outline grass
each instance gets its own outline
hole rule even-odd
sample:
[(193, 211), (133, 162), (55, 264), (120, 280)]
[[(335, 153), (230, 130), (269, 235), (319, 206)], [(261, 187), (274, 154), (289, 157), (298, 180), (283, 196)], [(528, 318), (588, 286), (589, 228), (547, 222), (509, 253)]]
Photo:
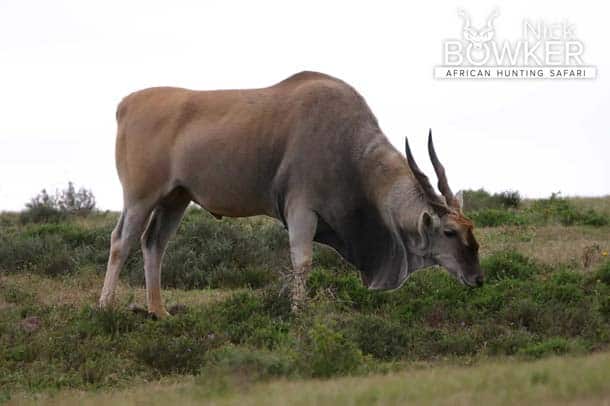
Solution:
[(403, 371), (359, 377), (347, 377), (330, 380), (279, 380), (251, 385), (238, 385), (239, 381), (218, 381), (216, 376), (183, 377), (138, 386), (124, 390), (109, 392), (94, 392), (68, 391), (34, 397), (23, 393), (13, 399), (14, 404), (87, 405), (111, 404), (116, 405), (141, 404), (154, 405), (177, 404), (185, 405), (198, 404), (204, 401), (219, 405), (278, 405), (395, 404), (469, 405), (474, 404), (501, 405), (600, 405), (610, 403), (610, 353), (600, 353), (586, 356), (570, 357), (554, 357), (534, 362), (519, 362), (512, 360), (485, 360), (470, 366), (452, 365), (448, 363), (415, 364)]
[(587, 273), (564, 267), (556, 268), (544, 265), (515, 252), (500, 252), (483, 258), (483, 266), (489, 269), (489, 282), (483, 288), (474, 290), (464, 288), (440, 270), (431, 269), (414, 274), (402, 289), (392, 292), (376, 292), (365, 289), (354, 272), (317, 267), (309, 281), (310, 303), (305, 313), (296, 319), (290, 312), (288, 300), (276, 283), (260, 289), (186, 291), (170, 290), (167, 294), (170, 303), (186, 305), (181, 312), (166, 320), (155, 321), (127, 311), (127, 303), (141, 301), (142, 289), (121, 285), (118, 309), (101, 311), (92, 307), (97, 297), (100, 279), (86, 273), (57, 277), (23, 273), (2, 276), (0, 287), (2, 311), (0, 317), (0, 382), (6, 397), (18, 391), (41, 392), (75, 388), (87, 389), (120, 388), (140, 382), (185, 374), (202, 376), (213, 373), (220, 377), (239, 376), (242, 381), (255, 382), (278, 378), (295, 379), (369, 374), (388, 370), (417, 361), (434, 362), (447, 358), (459, 360), (506, 356), (527, 360), (559, 354), (584, 354), (607, 349), (610, 338), (610, 289), (607, 262)]
[[(120, 279), (115, 310), (98, 311), (95, 307), (103, 279), (109, 236), (117, 213), (99, 213), (86, 217), (69, 217), (57, 223), (21, 223), (17, 214), (0, 214), (0, 401), (98, 402), (122, 399), (140, 402), (196, 402), (206, 398), (218, 403), (262, 403), (267, 396), (270, 403), (330, 403), (334, 397), (345, 403), (472, 403), (492, 400), (501, 405), (521, 398), (526, 403), (596, 402), (609, 395), (597, 387), (598, 376), (607, 377), (610, 336), (610, 226), (554, 222), (476, 228), (488, 283), (481, 289), (465, 289), (441, 270), (434, 268), (415, 273), (400, 290), (389, 292), (369, 291), (362, 286), (358, 273), (330, 250), (316, 245), (307, 311), (299, 317), (292, 316), (283, 283), (289, 257), (286, 234), (278, 223), (264, 218), (216, 221), (200, 210), (190, 210), (169, 249), (163, 271), (164, 299), (179, 312), (168, 320), (156, 321), (128, 310), (129, 303), (145, 304), (140, 252), (133, 253)], [(604, 205), (590, 199), (573, 203), (577, 211), (604, 213)], [(581, 369), (579, 377), (560, 373), (567, 364)], [(526, 210), (534, 204), (526, 201), (502, 210)], [(434, 387), (435, 378), (444, 385)]]
[(567, 227), (559, 225), (551, 225), (547, 226), (505, 226), (474, 229), (481, 246), (481, 252), (483, 256), (500, 251), (515, 251), (548, 265), (570, 264), (573, 268), (589, 268), (608, 257), (610, 246), (608, 235), (610, 235), (610, 227), (573, 226)]
[(472, 218), (475, 224), (480, 227), (495, 227), (504, 225), (513, 226), (531, 226), (554, 225), (559, 224), (564, 226), (583, 225), (596, 227), (607, 226), (610, 222), (610, 212), (608, 208), (608, 198), (563, 198), (560, 193), (553, 193), (548, 199), (535, 199), (522, 201), (517, 192), (506, 192), (492, 195), (481, 189), (476, 191), (465, 191), (464, 206), (468, 216)]

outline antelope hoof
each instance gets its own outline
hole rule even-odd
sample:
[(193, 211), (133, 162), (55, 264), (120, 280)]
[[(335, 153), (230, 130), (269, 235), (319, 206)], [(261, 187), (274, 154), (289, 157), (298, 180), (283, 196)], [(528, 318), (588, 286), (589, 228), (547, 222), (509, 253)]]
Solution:
[(144, 315), (144, 316), (148, 316), (149, 313), (145, 308), (134, 303), (132, 303), (128, 305), (128, 310), (129, 310), (135, 314)]
[(182, 304), (178, 304), (171, 306), (168, 310), (169, 314), (173, 316), (187, 312), (187, 306), (186, 306)]
[(113, 302), (112, 298), (104, 297), (103, 297), (99, 299), (98, 304), (98, 308), (102, 310), (112, 308)]
[(291, 310), (293, 314), (300, 314), (305, 309), (306, 305), (306, 297), (304, 293), (305, 292), (298, 292), (301, 294), (297, 294), (293, 295), (291, 302)]
[(148, 313), (153, 319), (158, 319), (158, 320), (166, 318), (170, 316), (170, 313), (164, 308), (159, 308), (161, 309), (150, 310), (149, 308)]

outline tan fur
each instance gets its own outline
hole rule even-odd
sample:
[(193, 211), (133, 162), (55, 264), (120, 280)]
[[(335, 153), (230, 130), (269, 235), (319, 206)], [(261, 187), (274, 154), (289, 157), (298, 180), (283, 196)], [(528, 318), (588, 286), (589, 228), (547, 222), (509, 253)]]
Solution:
[[(297, 311), (305, 297), (305, 281), (311, 268), (313, 240), (330, 245), (360, 270), (365, 284), (372, 289), (394, 289), (400, 286), (413, 271), (434, 262), (430, 247), (415, 249), (411, 238), (417, 238), (417, 221), (423, 211), (449, 211), (438, 199), (425, 198), (420, 190), (433, 194), (432, 188), (422, 183), (425, 177), (392, 146), (379, 127), (376, 119), (363, 98), (350, 86), (341, 80), (316, 72), (302, 72), (272, 86), (259, 89), (200, 91), (168, 87), (149, 88), (129, 95), (119, 105), (117, 111), (116, 166), (123, 189), (124, 209), (113, 233), (105, 280), (99, 302), (103, 308), (111, 304), (120, 270), (133, 246), (139, 239), (144, 257), (148, 310), (159, 318), (167, 315), (161, 296), (161, 266), (167, 242), (176, 230), (188, 203), (194, 201), (217, 217), (271, 216), (281, 221), (288, 230), (294, 278), (292, 290), (293, 309)], [(470, 279), (476, 277), (478, 257), (461, 262), (473, 269)], [(457, 257), (462, 247), (449, 244), (444, 251), (458, 252), (449, 258)]]

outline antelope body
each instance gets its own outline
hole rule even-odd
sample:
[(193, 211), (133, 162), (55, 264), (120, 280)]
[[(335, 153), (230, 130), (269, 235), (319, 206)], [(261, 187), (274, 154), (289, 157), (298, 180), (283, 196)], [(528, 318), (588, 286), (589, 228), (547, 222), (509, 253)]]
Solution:
[(179, 88), (151, 88), (130, 94), (120, 104), (117, 111), (116, 165), (123, 190), (124, 208), (111, 237), (111, 247), (105, 279), (99, 303), (103, 307), (111, 304), (119, 272), (133, 244), (140, 238), (144, 259), (148, 310), (159, 318), (167, 315), (161, 299), (161, 263), (168, 240), (176, 230), (188, 203), (194, 201), (217, 217), (271, 216), (281, 221), (288, 229), (291, 260), (294, 272), (293, 309), (297, 310), (304, 300), (306, 278), (311, 266), (313, 240), (330, 245), (361, 271), (363, 282), (372, 289), (397, 289), (414, 270), (433, 264), (441, 264), (465, 284), (476, 285), (482, 282), (472, 224), (462, 216), (458, 198), (452, 194), (430, 138), (429, 147), (443, 196), (437, 195), (415, 163), (407, 144), (407, 160), (388, 141), (363, 98), (352, 87), (337, 79), (320, 73), (302, 72), (268, 88), (244, 90), (195, 91)]

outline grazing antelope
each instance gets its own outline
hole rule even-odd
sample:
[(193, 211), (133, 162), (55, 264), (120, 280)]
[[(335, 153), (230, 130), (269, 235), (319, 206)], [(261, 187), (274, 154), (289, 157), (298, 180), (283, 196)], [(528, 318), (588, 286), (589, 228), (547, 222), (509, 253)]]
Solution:
[(433, 264), (440, 264), (465, 285), (480, 286), (483, 281), (472, 223), (462, 215), (460, 197), (452, 194), (443, 168), (436, 155), (430, 134), (428, 146), (442, 196), (438, 195), (417, 165), (406, 142), (406, 158), (391, 145), (365, 101), (352, 87), (340, 80), (320, 73), (302, 72), (267, 88), (244, 90), (195, 91), (168, 87), (146, 89), (127, 96), (117, 108), (116, 164), (123, 189), (124, 208), (112, 236), (107, 270), (99, 303), (102, 308), (111, 304), (119, 273), (133, 244), (140, 238), (144, 259), (148, 311), (159, 317), (167, 316), (161, 297), (161, 262), (169, 239), (176, 230), (186, 208), (192, 200), (217, 217), (271, 216), (282, 222), (288, 230), (294, 277), (292, 289), (293, 310), (298, 310), (304, 301), (306, 279), (311, 267), (313, 241), (329, 245), (360, 270), (363, 282), (370, 289), (394, 289), (400, 287), (412, 272)]

